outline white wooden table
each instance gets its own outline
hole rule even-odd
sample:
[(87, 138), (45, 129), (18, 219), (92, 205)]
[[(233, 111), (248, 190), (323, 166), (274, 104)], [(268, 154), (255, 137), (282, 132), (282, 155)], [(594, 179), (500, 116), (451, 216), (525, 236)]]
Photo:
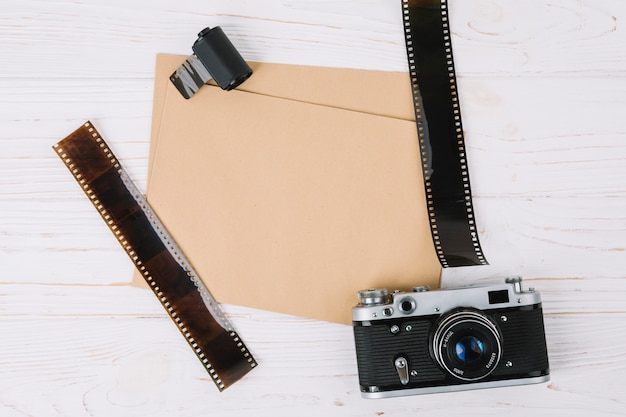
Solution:
[(543, 294), (552, 375), (549, 384), (381, 400), (363, 400), (359, 394), (351, 328), (228, 305), (223, 306), (262, 365), (227, 391), (219, 393), (151, 292), (130, 285), (133, 266), (50, 147), (89, 118), (96, 124), (142, 190), (146, 184), (155, 54), (159, 52), (187, 54), (199, 28), (220, 25), (247, 59), (270, 62), (407, 71), (399, 0), (231, 0), (128, 1), (112, 0), (0, 0), (0, 416), (322, 416), (462, 415), (491, 416), (626, 416), (626, 188), (626, 29), (626, 3), (622, 0), (450, 0), (451, 21), (474, 196), (483, 247), (491, 266), (444, 270), (443, 286), (496, 281), (509, 274), (522, 275)]

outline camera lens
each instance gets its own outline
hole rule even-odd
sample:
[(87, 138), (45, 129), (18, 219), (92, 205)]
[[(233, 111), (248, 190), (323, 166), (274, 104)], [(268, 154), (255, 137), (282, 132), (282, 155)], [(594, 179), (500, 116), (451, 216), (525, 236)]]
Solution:
[(485, 352), (483, 341), (474, 336), (469, 335), (464, 337), (457, 341), (455, 347), (457, 358), (462, 362), (469, 365), (479, 361)]
[(474, 381), (482, 379), (491, 374), (498, 364), (501, 356), (501, 337), (497, 327), (488, 317), (478, 310), (463, 309), (453, 311), (443, 316), (436, 325), (432, 340), (432, 350), (434, 358), (441, 367), (451, 375), (463, 381)]

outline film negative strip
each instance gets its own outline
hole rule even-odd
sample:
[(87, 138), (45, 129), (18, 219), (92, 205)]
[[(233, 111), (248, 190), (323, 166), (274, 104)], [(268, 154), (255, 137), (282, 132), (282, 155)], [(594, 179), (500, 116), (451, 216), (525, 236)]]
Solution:
[(231, 385), (258, 365), (255, 360), (218, 304), (139, 190), (130, 179), (108, 146), (93, 126), (88, 122), (53, 147), (56, 152), (66, 165), (143, 276), (208, 372), (220, 391)]
[(212, 79), (212, 77), (206, 68), (196, 55), (191, 55), (186, 59), (182, 65), (178, 67), (170, 77), (170, 79), (179, 92), (187, 99), (191, 98), (202, 86)]
[(468, 166), (451, 42), (451, 35), (447, 0), (401, 0), (404, 23), (406, 45), (425, 185), (432, 236), (439, 259), (443, 267), (483, 265), (487, 263), (480, 244), (474, 214), (468, 170)]

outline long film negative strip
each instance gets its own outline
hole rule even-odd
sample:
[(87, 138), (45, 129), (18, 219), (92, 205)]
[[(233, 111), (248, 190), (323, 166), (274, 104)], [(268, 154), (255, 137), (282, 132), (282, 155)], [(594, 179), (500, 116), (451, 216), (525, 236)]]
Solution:
[(219, 390), (223, 390), (241, 378), (258, 365), (227, 317), (148, 203), (143, 195), (132, 182), (108, 146), (93, 126), (88, 122), (54, 146), (54, 150), (64, 162), (134, 263), (211, 376)]
[(401, 0), (404, 23), (406, 45), (418, 133), (432, 236), (439, 259), (443, 267), (482, 265), (487, 263), (479, 242), (472, 201), (465, 144), (451, 42), (451, 35), (447, 0)]

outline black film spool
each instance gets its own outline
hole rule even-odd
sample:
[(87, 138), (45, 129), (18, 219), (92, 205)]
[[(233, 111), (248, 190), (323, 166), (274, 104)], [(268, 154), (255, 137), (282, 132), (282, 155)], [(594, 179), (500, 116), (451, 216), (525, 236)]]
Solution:
[(220, 26), (211, 28), (206, 28), (198, 34), (198, 38), (193, 45), (192, 48), (195, 54), (204, 65), (212, 76), (216, 83), (224, 90), (230, 90), (235, 88), (252, 75), (251, 69), (224, 33)]
[(232, 90), (249, 78), (253, 72), (220, 27), (216, 26), (212, 28), (207, 27), (200, 32), (192, 47), (194, 53), (185, 60), (174, 72), (170, 77), (171, 81), (185, 99), (189, 99), (205, 84), (212, 79), (224, 90)]

